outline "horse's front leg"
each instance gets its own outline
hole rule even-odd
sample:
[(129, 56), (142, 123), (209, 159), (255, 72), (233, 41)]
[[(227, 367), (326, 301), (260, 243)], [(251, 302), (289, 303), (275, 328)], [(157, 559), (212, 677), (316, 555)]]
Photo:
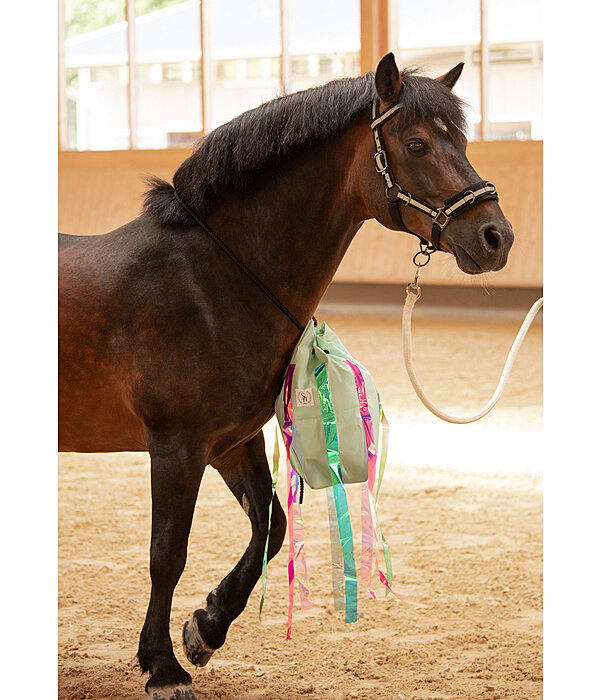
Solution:
[[(230, 624), (243, 611), (252, 590), (261, 575), (264, 551), (268, 528), (268, 512), (272, 493), (270, 472), (265, 451), (262, 431), (248, 442), (236, 448), (222, 458), (212, 462), (250, 519), (252, 528), (251, 540), (244, 554), (234, 568), (208, 596), (205, 609), (196, 610), (190, 621), (185, 624), (183, 632), (184, 647), (189, 660), (196, 665), (205, 666), (215, 649), (223, 645)], [(285, 516), (276, 495), (273, 504), (268, 554), (269, 559), (276, 555), (283, 543), (286, 527)]]
[(175, 657), (169, 631), (170, 613), (174, 589), (185, 566), (188, 540), (198, 490), (205, 468), (205, 451), (193, 435), (163, 435), (151, 434), (149, 442), (151, 461), (152, 525), (150, 555), (151, 594), (146, 619), (140, 636), (138, 659), (143, 672), (148, 671), (151, 676), (146, 685), (146, 691), (153, 700), (197, 700), (192, 689), (190, 674), (183, 669)]

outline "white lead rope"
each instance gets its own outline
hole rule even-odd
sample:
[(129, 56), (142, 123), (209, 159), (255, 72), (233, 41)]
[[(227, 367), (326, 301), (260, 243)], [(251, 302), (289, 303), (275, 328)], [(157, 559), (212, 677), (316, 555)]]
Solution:
[(412, 362), (412, 348), (411, 325), (412, 310), (420, 295), (420, 290), (417, 284), (413, 283), (407, 286), (407, 295), (403, 311), (402, 323), (403, 327), (403, 345), (405, 365), (412, 385), (419, 398), (428, 410), (441, 419), (448, 422), (458, 424), (464, 424), (476, 421), (488, 414), (495, 405), (503, 392), (519, 349), (527, 332), (537, 313), (543, 304), (543, 297), (537, 300), (532, 306), (523, 322), (509, 353), (496, 390), (489, 401), (482, 410), (472, 416), (462, 417), (454, 417), (438, 409), (426, 396), (416, 376)]

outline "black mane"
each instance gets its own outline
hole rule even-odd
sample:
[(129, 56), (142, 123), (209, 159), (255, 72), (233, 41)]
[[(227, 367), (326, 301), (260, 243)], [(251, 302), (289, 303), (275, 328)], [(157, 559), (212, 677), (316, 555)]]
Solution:
[[(207, 217), (222, 197), (228, 194), (246, 192), (267, 167), (273, 167), (300, 152), (343, 133), (358, 114), (370, 107), (375, 94), (373, 72), (359, 77), (335, 80), (324, 85), (275, 99), (244, 113), (206, 135), (192, 154), (185, 160), (174, 174), (173, 185), (157, 177), (148, 178), (149, 189), (144, 196), (144, 211), (153, 215), (164, 225), (188, 225), (193, 222), (174, 197), (174, 188), (201, 218)], [(402, 88), (400, 98), (404, 123), (440, 118), (464, 131), (466, 127), (462, 101), (440, 82), (421, 76), (416, 70), (408, 69), (402, 72)]]

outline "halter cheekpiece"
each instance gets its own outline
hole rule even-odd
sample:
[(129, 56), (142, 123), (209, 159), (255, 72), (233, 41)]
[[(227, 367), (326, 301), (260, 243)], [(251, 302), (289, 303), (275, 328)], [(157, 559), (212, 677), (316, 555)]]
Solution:
[[(444, 201), (443, 207), (436, 208), (403, 189), (395, 180), (387, 155), (381, 131), (381, 127), (403, 107), (400, 102), (379, 115), (379, 98), (375, 97), (372, 106), (372, 120), (371, 125), (375, 146), (374, 158), (376, 171), (384, 178), (386, 197), (392, 219), (399, 228), (418, 237), (421, 241), (423, 250), (430, 253), (439, 250), (440, 237), (443, 231), (452, 218), (457, 216), (471, 206), (477, 203), (488, 200), (498, 200), (496, 189), (492, 183), (480, 180)], [(431, 242), (409, 229), (403, 221), (399, 204), (410, 206), (433, 218), (432, 227)]]

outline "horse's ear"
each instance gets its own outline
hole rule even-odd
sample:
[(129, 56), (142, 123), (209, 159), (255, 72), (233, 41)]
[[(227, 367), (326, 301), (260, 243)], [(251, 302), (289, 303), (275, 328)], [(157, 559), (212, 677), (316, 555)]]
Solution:
[(464, 63), (460, 62), (453, 68), (445, 74), (435, 79), (441, 82), (445, 85), (450, 89), (454, 89), (453, 88), (461, 74), (464, 67)]
[(387, 53), (380, 61), (377, 67), (375, 75), (375, 86), (380, 99), (382, 103), (396, 103), (400, 92), (402, 80), (400, 74), (396, 65), (393, 53)]

